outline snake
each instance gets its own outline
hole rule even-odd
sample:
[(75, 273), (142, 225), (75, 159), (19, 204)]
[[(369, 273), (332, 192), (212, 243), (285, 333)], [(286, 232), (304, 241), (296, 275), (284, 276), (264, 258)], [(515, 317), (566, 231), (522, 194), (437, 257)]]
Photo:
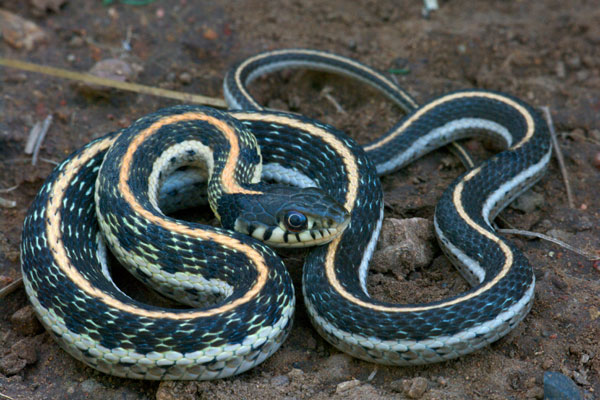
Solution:
[[(309, 247), (302, 270), (302, 296), (314, 329), (336, 348), (366, 361), (398, 366), (434, 363), (465, 355), (504, 336), (528, 314), (534, 298), (535, 276), (526, 256), (513, 244), (496, 233), (491, 222), (500, 210), (543, 176), (552, 154), (546, 123), (532, 107), (511, 95), (476, 88), (444, 94), (419, 106), (404, 90), (380, 72), (349, 58), (318, 50), (288, 49), (261, 53), (236, 64), (225, 76), (224, 92), (231, 109), (226, 112), (201, 106), (177, 105), (143, 116), (130, 126), (90, 142), (60, 163), (46, 180), (30, 208), (24, 222), (21, 253), (24, 286), (38, 318), (65, 351), (99, 371), (117, 376), (141, 379), (215, 379), (242, 373), (264, 361), (279, 348), (291, 330), (295, 301), (294, 285), (274, 247)], [(506, 149), (462, 174), (444, 192), (435, 210), (434, 227), (440, 246), (472, 288), (462, 294), (426, 304), (394, 304), (369, 297), (367, 287), (368, 268), (383, 221), (383, 194), (379, 177), (392, 172), (440, 146), (474, 135), (490, 136), (503, 143)], [(262, 109), (246, 88), (253, 79), (276, 70), (295, 67), (312, 68), (340, 73), (365, 82), (383, 93), (408, 113), (395, 126), (371, 143), (362, 146), (336, 128), (294, 113)], [(185, 303), (184, 308), (160, 307), (142, 303), (122, 291), (112, 280), (107, 247), (136, 278), (153, 286), (161, 294)], [(175, 219), (169, 212), (207, 201), (222, 227)]]

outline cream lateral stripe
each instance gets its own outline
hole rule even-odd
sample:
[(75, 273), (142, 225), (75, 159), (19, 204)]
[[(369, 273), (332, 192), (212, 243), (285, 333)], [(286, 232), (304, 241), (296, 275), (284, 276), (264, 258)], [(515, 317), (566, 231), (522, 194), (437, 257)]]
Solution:
[(221, 174), (221, 181), (226, 193), (262, 194), (261, 192), (248, 190), (241, 187), (234, 179), (235, 173), (235, 166), (238, 159), (240, 150), (238, 137), (232, 127), (223, 121), (200, 112), (189, 112), (185, 113), (161, 118), (155, 122), (149, 127), (139, 133), (130, 144), (122, 160), (122, 165), (119, 175), (119, 188), (122, 193), (131, 193), (129, 186), (127, 182), (130, 172), (133, 156), (139, 147), (146, 139), (154, 134), (163, 126), (180, 122), (197, 120), (204, 121), (216, 127), (225, 137), (230, 144), (230, 149), (226, 164)]
[(377, 148), (381, 147), (394, 139), (401, 134), (412, 124), (426, 113), (445, 102), (454, 101), (452, 100), (468, 97), (481, 97), (496, 100), (505, 103), (519, 111), (526, 121), (527, 129), (526, 133), (521, 141), (510, 148), (517, 149), (530, 140), (535, 131), (535, 126), (533, 118), (526, 108), (514, 101), (504, 96), (492, 93), (476, 92), (459, 92), (450, 95), (444, 96), (428, 104), (421, 108), (411, 117), (405, 120), (400, 127), (380, 141), (364, 147), (367, 152)]
[(475, 223), (467, 214), (462, 206), (462, 194), (464, 183), (473, 178), (481, 169), (480, 167), (471, 171), (455, 188), (453, 195), (453, 201), (460, 216), (474, 229), (497, 244), (505, 254), (505, 263), (500, 273), (496, 276), (492, 280), (475, 291), (463, 296), (439, 304), (410, 307), (400, 306), (385, 306), (369, 303), (357, 298), (345, 290), (338, 280), (335, 271), (335, 254), (340, 241), (339, 237), (329, 244), (325, 266), (327, 279), (340, 295), (353, 303), (365, 308), (372, 309), (379, 311), (404, 313), (407, 312), (416, 312), (445, 307), (460, 303), (477, 296), (493, 287), (507, 274), (511, 267), (513, 262), (513, 256), (512, 252), (508, 246), (498, 238)]
[(296, 129), (302, 130), (320, 138), (337, 152), (342, 158), (347, 171), (348, 183), (346, 198), (344, 206), (348, 212), (352, 212), (358, 192), (358, 185), (359, 178), (358, 167), (352, 154), (348, 148), (333, 135), (325, 130), (313, 125), (289, 117), (278, 115), (271, 115), (265, 116), (261, 114), (239, 112), (233, 111), (231, 115), (241, 120), (258, 121), (266, 120), (270, 123), (272, 123), (290, 126)]
[[(325, 53), (317, 51), (301, 50), (292, 50), (293, 53), (301, 53), (313, 56), (324, 57), (344, 63), (349, 64), (358, 69), (365, 71), (366, 74), (375, 76), (386, 83), (390, 87), (394, 88), (398, 87), (386, 77), (374, 70), (368, 69), (364, 66), (350, 59), (338, 56), (334, 54)], [(290, 52), (287, 50), (276, 50), (270, 52), (257, 55), (244, 61), (236, 70), (235, 79), (239, 89), (242, 91), (246, 98), (257, 107), (262, 109), (262, 107), (254, 101), (245, 88), (245, 82), (242, 82), (241, 77), (241, 72), (251, 63), (261, 59), (279, 55), (284, 55)], [(407, 102), (415, 107), (419, 106), (415, 102), (402, 91), (397, 91)]]
[(64, 246), (60, 227), (62, 216), (60, 212), (65, 192), (70, 181), (78, 174), (80, 169), (86, 164), (99, 152), (105, 150), (111, 146), (115, 138), (101, 141), (89, 147), (76, 158), (66, 165), (61, 178), (56, 181), (51, 190), (46, 211), (47, 225), (46, 231), (49, 247), (55, 262), (61, 270), (76, 286), (89, 295), (96, 298), (111, 307), (136, 315), (153, 318), (168, 318), (176, 320), (213, 316), (231, 310), (255, 297), (265, 284), (268, 271), (264, 260), (260, 254), (250, 247), (232, 238), (205, 231), (185, 229), (173, 223), (168, 223), (148, 213), (153, 221), (164, 222), (168, 229), (177, 229), (177, 231), (214, 241), (242, 252), (246, 253), (256, 266), (258, 273), (257, 281), (250, 290), (242, 297), (232, 302), (217, 308), (203, 311), (195, 311), (175, 313), (167, 311), (153, 311), (141, 309), (122, 302), (101, 291), (84, 278), (70, 262)]

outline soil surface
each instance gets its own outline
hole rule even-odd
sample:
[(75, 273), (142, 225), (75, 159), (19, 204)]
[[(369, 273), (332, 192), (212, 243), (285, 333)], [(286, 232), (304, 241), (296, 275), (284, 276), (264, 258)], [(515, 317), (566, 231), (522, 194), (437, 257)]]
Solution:
[[(575, 199), (571, 208), (555, 158), (546, 176), (528, 194), (534, 205), (508, 208), (500, 214), (512, 227), (548, 233), (590, 252), (600, 249), (600, 11), (595, 1), (458, 1), (441, 2), (440, 9), (423, 18), (420, 2), (361, 0), (350, 2), (289, 0), (273, 2), (255, 0), (206, 2), (182, 0), (135, 6), (120, 3), (45, 1), (18, 2), (0, 0), (0, 7), (36, 24), (43, 30), (42, 40), (31, 48), (14, 49), (6, 32), (0, 42), (0, 56), (86, 72), (100, 60), (120, 58), (133, 67), (133, 82), (220, 98), (225, 70), (239, 60), (264, 50), (293, 47), (317, 48), (343, 54), (392, 74), (419, 102), (455, 89), (476, 87), (510, 92), (537, 107), (550, 107)], [(285, 256), (299, 296), (292, 333), (278, 352), (261, 365), (237, 377), (211, 382), (144, 382), (106, 376), (69, 357), (32, 319), (22, 287), (0, 301), (0, 398), (25, 399), (67, 398), (72, 399), (271, 399), (346, 398), (501, 399), (542, 398), (544, 371), (559, 371), (573, 380), (585, 398), (595, 398), (600, 392), (600, 264), (550, 243), (516, 236), (511, 238), (529, 258), (537, 278), (533, 310), (517, 328), (501, 340), (467, 357), (429, 366), (406, 368), (379, 366), (348, 357), (329, 345), (311, 326), (300, 294), (302, 253)], [(0, 197), (17, 202), (15, 208), (0, 207), (0, 288), (20, 278), (19, 248), (22, 225), (29, 204), (56, 163), (93, 138), (126, 125), (145, 114), (177, 102), (168, 99), (115, 91), (91, 93), (65, 80), (0, 67), (0, 189), (17, 188), (0, 192)], [(303, 113), (336, 126), (363, 143), (379, 136), (400, 119), (403, 113), (383, 97), (350, 80), (325, 73), (298, 71), (275, 74), (253, 84), (252, 91), (267, 106)], [(445, 187), (465, 169), (444, 148), (383, 179), (387, 218), (432, 218), (435, 205)], [(429, 265), (396, 272), (375, 267), (369, 278), (369, 290), (378, 298), (401, 302), (429, 301), (466, 290), (466, 285), (431, 240), (434, 261)], [(54, 118), (34, 167), (24, 150), (31, 127), (51, 113)], [(468, 149), (481, 158), (491, 154), (493, 146), (468, 140)], [(205, 211), (199, 218), (212, 218)]]

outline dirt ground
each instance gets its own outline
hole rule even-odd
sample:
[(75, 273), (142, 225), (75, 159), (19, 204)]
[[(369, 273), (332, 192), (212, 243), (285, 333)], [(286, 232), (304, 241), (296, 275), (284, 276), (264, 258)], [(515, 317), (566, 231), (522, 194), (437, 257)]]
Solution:
[[(504, 91), (519, 96), (537, 107), (550, 107), (571, 182), (575, 205), (570, 209), (556, 159), (544, 179), (533, 188), (536, 209), (509, 208), (500, 215), (517, 228), (552, 234), (592, 253), (600, 247), (600, 10), (596, 1), (441, 1), (441, 8), (424, 19), (419, 1), (299, 1), (158, 1), (144, 6), (68, 1), (54, 10), (38, 10), (27, 2), (0, 0), (0, 7), (38, 24), (44, 33), (43, 41), (28, 49), (16, 49), (0, 38), (0, 55), (87, 72), (99, 60), (121, 57), (139, 69), (135, 82), (210, 96), (221, 96), (221, 82), (227, 68), (235, 62), (263, 50), (292, 47), (324, 49), (346, 55), (389, 72), (420, 102), (453, 89), (477, 87)], [(531, 261), (537, 280), (533, 310), (513, 332), (485, 349), (456, 360), (424, 367), (400, 368), (379, 366), (350, 358), (326, 343), (311, 326), (299, 296), (293, 331), (280, 350), (263, 364), (240, 376), (214, 382), (168, 383), (134, 381), (103, 375), (71, 358), (35, 325), (21, 326), (28, 301), (22, 288), (0, 300), (0, 398), (25, 399), (279, 399), (340, 398), (507, 399), (542, 398), (544, 371), (559, 371), (572, 379), (587, 399), (600, 396), (600, 264), (549, 243), (515, 236), (514, 240)], [(128, 124), (140, 116), (177, 102), (162, 98), (115, 91), (92, 97), (67, 81), (0, 67), (0, 190), (17, 186), (0, 197), (17, 202), (14, 208), (0, 207), (0, 288), (20, 277), (19, 238), (28, 206), (56, 162), (91, 139)], [(400, 119), (402, 113), (379, 95), (354, 82), (328, 74), (296, 71), (279, 73), (258, 81), (252, 88), (263, 104), (306, 114), (341, 128), (363, 143), (378, 136)], [(432, 219), (434, 207), (444, 188), (464, 170), (446, 150), (439, 150), (397, 173), (383, 178), (387, 217)], [(374, 271), (369, 278), (369, 290), (382, 299), (410, 302), (431, 300), (462, 291), (467, 287), (434, 245), (435, 258), (431, 265), (398, 275)], [(30, 128), (49, 114), (55, 116), (34, 167), (24, 149)], [(285, 259), (300, 294), (301, 254), (293, 254)], [(489, 155), (489, 146), (470, 140), (466, 146), (477, 155)], [(330, 99), (335, 99), (345, 112), (339, 111)]]

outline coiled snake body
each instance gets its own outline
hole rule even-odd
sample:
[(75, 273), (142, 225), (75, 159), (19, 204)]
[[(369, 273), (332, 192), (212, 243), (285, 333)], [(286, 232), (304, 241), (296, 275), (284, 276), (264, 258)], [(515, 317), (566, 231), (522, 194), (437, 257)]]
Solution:
[[(293, 286), (282, 262), (268, 245), (296, 246), (321, 244), (308, 253), (303, 270), (303, 290), (306, 307), (317, 330), (336, 347), (364, 360), (397, 365), (418, 364), (440, 361), (466, 354), (504, 335), (526, 316), (533, 301), (534, 277), (529, 263), (516, 247), (495, 233), (490, 222), (497, 212), (542, 175), (552, 154), (545, 124), (529, 106), (510, 96), (478, 89), (446, 94), (418, 108), (412, 99), (382, 75), (357, 62), (336, 55), (308, 50), (285, 50), (261, 54), (238, 65), (226, 78), (225, 92), (231, 106), (255, 109), (225, 113), (203, 107), (177, 106), (145, 116), (130, 127), (91, 142), (61, 163), (44, 184), (25, 219), (22, 246), (22, 266), (26, 291), (40, 319), (66, 351), (100, 371), (120, 376), (150, 379), (213, 379), (240, 373), (263, 361), (278, 348), (290, 330), (295, 301)], [(383, 216), (382, 190), (377, 175), (389, 173), (439, 146), (483, 130), (503, 141), (508, 149), (461, 176), (446, 190), (435, 212), (435, 229), (443, 249), (473, 286), (467, 293), (429, 304), (395, 305), (371, 299), (366, 291), (367, 266), (376, 243)], [(293, 66), (306, 66), (337, 71), (365, 80), (411, 112), (381, 138), (363, 148), (333, 128), (301, 116), (260, 110), (244, 87), (251, 79), (270, 70)], [(102, 236), (122, 263), (140, 280), (155, 285), (157, 291), (196, 307), (191, 309), (166, 309), (145, 305), (130, 298), (114, 284), (108, 270)], [(208, 200), (225, 229), (176, 220), (162, 212), (182, 207), (180, 194), (208, 177)], [(260, 184), (260, 176), (298, 187)]]

